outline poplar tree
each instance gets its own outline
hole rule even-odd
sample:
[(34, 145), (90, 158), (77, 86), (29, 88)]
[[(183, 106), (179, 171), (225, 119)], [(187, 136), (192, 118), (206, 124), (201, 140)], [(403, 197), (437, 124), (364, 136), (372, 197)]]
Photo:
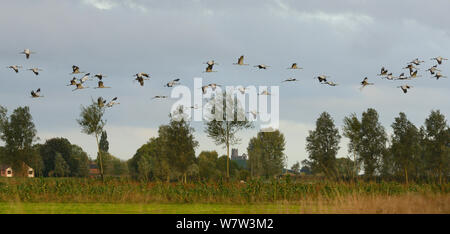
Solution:
[(418, 129), (407, 118), (405, 114), (402, 111), (397, 118), (396, 116), (394, 123), (391, 126), (393, 129), (392, 141), (390, 149), (393, 157), (393, 161), (396, 163), (397, 167), (403, 171), (405, 177), (405, 181), (408, 185), (408, 172), (414, 168), (414, 164), (416, 160), (418, 160), (420, 152), (419, 153), (420, 148), (419, 145), (420, 141), (420, 137)]
[(252, 138), (247, 149), (249, 158), (249, 162), (251, 170), (252, 176), (263, 176), (266, 178), (281, 174), (286, 162), (286, 157), (284, 153), (285, 147), (285, 138), (283, 134), (278, 130), (271, 132), (264, 132), (262, 131), (257, 134), (257, 136)]
[(100, 167), (100, 172), (102, 180), (104, 180), (104, 172), (103, 167), (102, 152), (100, 148), (99, 138), (103, 131), (106, 121), (103, 117), (105, 112), (104, 108), (99, 106), (96, 102), (92, 101), (92, 104), (88, 106), (82, 106), (81, 109), (80, 117), (77, 121), (83, 133), (95, 136), (97, 146), (99, 163)]
[(450, 137), (450, 130), (444, 115), (438, 110), (436, 111), (432, 111), (429, 116), (425, 121), (424, 138), (423, 142), (425, 145), (425, 160), (426, 166), (429, 171), (429, 174), (434, 175), (438, 177), (438, 181), (442, 184), (444, 181), (444, 177), (449, 174), (450, 166), (450, 145), (449, 141)]
[(309, 155), (309, 159), (314, 172), (324, 173), (328, 177), (336, 176), (336, 156), (339, 149), (339, 143), (341, 137), (338, 130), (335, 126), (334, 122), (330, 115), (326, 112), (323, 112), (317, 120), (316, 123), (316, 129), (312, 131), (309, 131), (309, 135), (306, 139), (307, 143), (306, 145), (306, 149)]

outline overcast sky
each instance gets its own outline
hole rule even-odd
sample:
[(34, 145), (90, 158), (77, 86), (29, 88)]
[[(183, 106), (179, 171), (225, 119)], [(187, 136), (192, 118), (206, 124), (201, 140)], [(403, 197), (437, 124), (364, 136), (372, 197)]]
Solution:
[[(80, 106), (89, 104), (91, 98), (102, 96), (108, 99), (117, 96), (121, 104), (106, 112), (110, 153), (122, 159), (130, 159), (139, 147), (151, 137), (156, 136), (158, 127), (168, 123), (168, 116), (173, 100), (155, 101), (149, 100), (155, 95), (170, 95), (170, 90), (162, 85), (175, 78), (180, 78), (182, 84), (192, 88), (194, 77), (204, 77), (204, 84), (214, 82), (224, 85), (280, 85), (280, 130), (286, 137), (286, 152), (289, 166), (306, 158), (305, 139), (321, 112), (330, 112), (341, 132), (343, 118), (352, 113), (360, 114), (368, 108), (374, 108), (380, 113), (380, 120), (389, 133), (391, 124), (400, 111), (405, 112), (412, 122), (420, 127), (432, 109), (438, 109), (448, 117), (450, 107), (449, 79), (433, 80), (425, 70), (435, 64), (430, 58), (439, 56), (450, 57), (450, 1), (444, 0), (427, 1), (411, 0), (400, 1), (374, 0), (319, 1), (259, 0), (238, 1), (230, 0), (168, 0), (164, 1), (142, 0), (15, 0), (2, 2), (0, 10), (0, 66), (0, 105), (7, 107), (10, 112), (19, 106), (30, 106), (41, 144), (51, 137), (66, 137), (74, 144), (78, 144), (94, 158), (96, 150), (95, 138), (82, 134), (76, 120), (79, 116)], [(105, 84), (112, 89), (99, 90), (89, 89), (72, 92), (72, 87), (68, 87), (72, 65), (78, 65), (83, 71), (106, 74)], [(417, 57), (425, 61), (419, 72), (420, 78), (408, 82), (383, 80), (376, 76), (382, 65), (398, 76), (406, 64)], [(205, 136), (203, 123), (193, 123), (200, 146), (196, 151), (216, 149), (222, 155), (226, 151)], [(242, 142), (236, 146), (241, 153), (246, 152), (249, 139), (257, 134), (257, 129), (241, 132)], [(245, 62), (251, 65), (266, 64), (272, 67), (261, 72), (252, 66), (240, 67), (232, 65), (240, 55), (245, 55)], [(37, 78), (31, 71), (23, 70), (17, 74), (5, 67), (17, 64), (28, 68), (36, 66), (44, 70)], [(340, 86), (332, 87), (322, 85), (311, 78), (321, 74), (329, 75)], [(147, 72), (153, 77), (142, 87), (133, 81), (132, 74)], [(204, 74), (205, 62), (212, 59), (217, 62), (216, 73)], [(359, 82), (366, 76), (376, 84), (359, 91)], [(29, 92), (41, 87), (43, 99), (30, 99)], [(338, 157), (347, 157), (347, 140), (343, 138)], [(28, 47), (37, 53), (28, 60), (19, 52)], [(439, 67), (444, 75), (450, 75), (450, 62), (446, 61)], [(406, 83), (414, 87), (405, 95), (397, 86)], [(295, 71), (285, 69), (295, 62), (305, 69)], [(290, 76), (299, 79), (298, 83), (279, 83)], [(96, 86), (93, 80), (88, 86)]]

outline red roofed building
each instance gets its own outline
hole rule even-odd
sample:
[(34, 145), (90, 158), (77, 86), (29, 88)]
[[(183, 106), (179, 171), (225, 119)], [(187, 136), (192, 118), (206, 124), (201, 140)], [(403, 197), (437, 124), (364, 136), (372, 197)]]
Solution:
[(89, 167), (89, 177), (96, 177), (100, 176), (100, 171), (97, 164), (94, 162), (90, 162)]

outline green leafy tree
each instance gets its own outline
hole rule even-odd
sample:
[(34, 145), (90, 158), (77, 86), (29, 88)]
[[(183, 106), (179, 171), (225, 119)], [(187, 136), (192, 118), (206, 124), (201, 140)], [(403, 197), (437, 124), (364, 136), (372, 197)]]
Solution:
[(423, 142), (425, 149), (425, 160), (424, 160), (428, 174), (437, 176), (440, 184), (444, 183), (444, 178), (449, 175), (450, 163), (450, 149), (449, 145), (450, 133), (449, 127), (446, 120), (444, 115), (438, 110), (436, 111), (432, 111), (429, 116), (425, 121), (425, 128), (423, 132), (424, 137)]
[(420, 154), (415, 165), (415, 169), (417, 173), (417, 177), (420, 179), (431, 179), (432, 177), (432, 173), (430, 173), (431, 171), (429, 167), (430, 166), (428, 162), (429, 157), (429, 153), (427, 152), (429, 143), (426, 136), (426, 130), (424, 126), (420, 126), (419, 131), (420, 143), (419, 141), (420, 149)]
[(378, 114), (375, 109), (369, 108), (365, 113), (364, 111), (360, 122), (354, 113), (348, 117), (344, 118), (344, 124), (343, 133), (345, 137), (349, 138), (350, 141), (348, 146), (349, 152), (353, 154), (354, 170), (354, 175), (356, 176), (355, 172), (359, 170), (360, 165), (363, 164), (364, 170), (364, 174), (368, 177), (374, 176), (378, 173), (381, 173), (381, 165), (384, 156), (388, 155), (386, 149), (387, 137), (384, 128), (378, 120)]
[(302, 160), (301, 163), (302, 166), (300, 170), (300, 173), (303, 173), (307, 175), (311, 175), (313, 170), (312, 169), (312, 165), (311, 161), (310, 161), (306, 159), (304, 160)]
[(113, 172), (115, 176), (128, 176), (129, 174), (128, 168), (127, 166), (127, 162), (123, 160), (117, 159), (113, 161)]
[(215, 151), (203, 151), (199, 154), (197, 162), (198, 160), (199, 174), (200, 178), (208, 180), (217, 179), (219, 175), (219, 170), (218, 172), (217, 167), (218, 153)]
[(194, 130), (185, 119), (186, 117), (183, 111), (183, 108), (179, 107), (178, 112), (170, 114), (170, 122), (163, 132), (162, 130), (159, 136), (162, 140), (162, 150), (165, 156), (169, 163), (170, 168), (178, 173), (183, 176), (185, 184), (187, 181), (187, 173), (189, 168), (195, 161), (195, 149), (198, 145), (198, 143), (195, 139), (193, 134)]
[(52, 176), (59, 177), (64, 177), (69, 175), (70, 171), (69, 166), (60, 153), (57, 153), (55, 157), (54, 164), (54, 170), (50, 172), (51, 177)]
[[(219, 173), (219, 178), (223, 179), (227, 179), (227, 180), (235, 178), (239, 175), (239, 165), (234, 161), (228, 161), (227, 159), (227, 155), (221, 155), (217, 160), (216, 166), (217, 165), (216, 169)], [(229, 173), (228, 178), (226, 172), (223, 171), (223, 168), (225, 168), (227, 164), (228, 162), (229, 164)]]
[[(142, 180), (149, 179), (165, 180), (170, 181), (172, 174), (172, 170), (170, 170), (169, 162), (165, 154), (162, 149), (163, 147), (163, 140), (159, 137), (151, 138), (147, 143), (140, 147), (132, 158), (128, 162), (128, 166), (130, 175), (134, 178)], [(165, 131), (167, 128), (167, 126), (161, 126), (159, 130), (160, 133)]]
[(361, 123), (358, 119), (356, 115), (357, 114), (353, 114), (349, 116), (344, 118), (343, 136), (349, 139), (348, 148), (348, 152), (353, 155), (353, 160), (354, 166), (353, 164), (352, 174), (354, 178), (356, 178), (358, 174), (360, 167), (361, 160), (359, 152), (360, 152), (360, 148), (362, 136), (361, 135)]
[(326, 112), (323, 112), (317, 120), (316, 123), (316, 129), (313, 131), (309, 131), (309, 135), (306, 139), (307, 142), (306, 147), (312, 167), (313, 171), (316, 172), (322, 173), (329, 177), (336, 176), (336, 156), (339, 149), (339, 142), (341, 137), (337, 128), (335, 127), (334, 122), (330, 115)]
[(140, 157), (137, 161), (137, 165), (138, 179), (139, 179), (143, 181), (148, 181), (150, 177), (151, 167), (151, 165), (148, 158), (144, 157)]
[(81, 128), (83, 133), (90, 135), (94, 135), (96, 139), (96, 142), (98, 150), (98, 154), (100, 169), (100, 173), (103, 181), (104, 175), (102, 157), (102, 153), (100, 149), (99, 138), (103, 131), (103, 129), (107, 121), (103, 119), (103, 117), (105, 110), (104, 108), (100, 107), (93, 100), (92, 104), (86, 107), (82, 106), (81, 109), (80, 117), (77, 121)]
[(67, 139), (63, 138), (53, 138), (46, 140), (46, 142), (39, 148), (41, 157), (42, 157), (45, 169), (44, 172), (44, 176), (50, 176), (50, 172), (55, 171), (54, 165), (55, 166), (56, 155), (59, 154), (65, 161), (65, 162), (69, 161), (69, 160), (71, 156), (71, 145), (69, 141)]
[(291, 170), (295, 172), (296, 174), (300, 173), (300, 168), (301, 170), (300, 165), (300, 164), (301, 163), (297, 162), (291, 166)]
[(185, 119), (185, 115), (180, 107), (176, 112), (170, 115), (170, 123), (159, 127), (158, 133), (158, 137), (150, 139), (148, 143), (142, 146), (128, 163), (131, 176), (135, 178), (146, 179), (163, 179), (164, 177), (169, 181), (173, 178), (178, 178), (187, 183), (187, 177), (196, 177), (199, 171), (193, 164), (196, 164), (195, 149), (199, 144), (195, 139), (193, 134), (194, 130)]
[(212, 108), (211, 113), (214, 117), (209, 121), (207, 122), (205, 131), (210, 138), (213, 139), (216, 145), (224, 145), (227, 151), (226, 178), (228, 179), (230, 176), (230, 145), (234, 145), (240, 143), (240, 138), (237, 137), (237, 133), (242, 130), (247, 129), (252, 127), (252, 125), (247, 119), (240, 103), (237, 103), (237, 99), (233, 95), (229, 94), (223, 93), (223, 95), (217, 95), (220, 99), (216, 99), (216, 105)]
[(378, 112), (374, 109), (370, 108), (362, 114), (361, 125), (361, 133), (359, 154), (361, 158), (364, 165), (364, 174), (369, 177), (375, 176), (379, 170), (383, 155), (386, 151), (387, 135), (384, 128), (379, 121)]
[(87, 153), (79, 146), (72, 143), (71, 148), (71, 156), (68, 161), (71, 172), (71, 176), (80, 177), (84, 177), (88, 176), (89, 172), (89, 167), (90, 161)]
[(5, 148), (1, 146), (0, 147), (0, 164), (4, 164), (6, 160), (5, 157), (6, 157)]
[(19, 107), (14, 110), (12, 114), (8, 117), (6, 108), (0, 106), (0, 139), (5, 142), (5, 162), (12, 164), (13, 170), (15, 171), (16, 175), (25, 176), (27, 171), (25, 164), (30, 156), (33, 152), (32, 145), (33, 142), (38, 139), (36, 135), (37, 133), (30, 112), (29, 107)]
[(192, 163), (188, 168), (186, 174), (189, 178), (194, 179), (198, 179), (199, 173), (199, 167), (197, 163)]
[(44, 165), (43, 176), (50, 176), (50, 172), (54, 171), (55, 162), (55, 158), (57, 154), (61, 155), (67, 164), (69, 168), (69, 172), (65, 174), (65, 176), (84, 177), (88, 175), (89, 165), (89, 159), (87, 153), (80, 147), (76, 145), (72, 145), (67, 139), (63, 138), (52, 138), (47, 140), (44, 144), (39, 146), (39, 153), (42, 159)]
[(44, 163), (42, 158), (39, 152), (40, 152), (40, 150), (41, 144), (34, 144), (32, 148), (31, 153), (27, 159), (25, 163), (35, 170), (34, 171), (36, 177), (40, 177), (44, 176)]
[(379, 169), (380, 171), (380, 176), (383, 178), (389, 178), (402, 176), (404, 174), (399, 174), (399, 169), (394, 155), (390, 147), (382, 154), (382, 162)]
[(122, 176), (126, 176), (128, 173), (128, 168), (127, 163), (112, 155), (108, 153), (104, 152), (102, 153), (103, 157), (103, 161), (104, 171), (105, 175), (118, 177)]
[(285, 145), (285, 139), (283, 134), (278, 130), (271, 132), (259, 132), (256, 137), (252, 138), (247, 149), (249, 157), (249, 162), (252, 176), (263, 176), (267, 178), (277, 175), (281, 174), (286, 162), (286, 157), (284, 153)]
[(391, 150), (393, 156), (393, 160), (399, 168), (403, 169), (405, 177), (405, 182), (408, 183), (408, 171), (413, 170), (415, 161), (419, 158), (420, 150), (420, 138), (419, 131), (407, 118), (405, 114), (402, 111), (397, 118), (396, 116), (394, 123), (391, 126), (393, 129), (392, 141), (390, 150)]
[(108, 153), (109, 151), (109, 143), (107, 139), (107, 132), (105, 131), (103, 131), (101, 135), (100, 141), (99, 145), (100, 143), (100, 151), (105, 152), (103, 153)]
[[(355, 173), (354, 170), (354, 162), (349, 158), (337, 158), (336, 161), (336, 165), (337, 175), (341, 177), (350, 178), (348, 177), (353, 177)], [(355, 172), (358, 173), (358, 171)]]

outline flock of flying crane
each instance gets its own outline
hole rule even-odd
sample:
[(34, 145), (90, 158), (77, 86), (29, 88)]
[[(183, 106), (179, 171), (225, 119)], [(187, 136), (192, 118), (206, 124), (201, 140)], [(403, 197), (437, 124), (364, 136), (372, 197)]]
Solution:
[[(73, 77), (67, 86), (76, 86), (72, 91), (84, 89), (89, 87), (82, 85), (89, 80), (97, 78), (98, 80), (98, 85), (94, 89), (112, 88), (104, 85), (103, 78), (107, 76), (100, 73), (91, 77), (89, 72), (82, 72), (78, 66), (73, 65), (71, 75), (82, 74), (82, 78)], [(396, 77), (384, 67), (381, 68), (381, 72), (377, 76), (390, 80), (409, 80), (421, 77), (418, 73), (419, 68), (415, 66), (425, 63), (417, 58), (410, 62), (403, 69), (409, 69), (409, 77), (402, 73), (397, 77)], [(438, 63), (425, 71), (430, 72), (437, 80), (441, 78), (446, 78), (437, 67), (441, 65), (446, 58), (440, 57), (430, 58)], [(97, 104), (101, 107), (111, 107), (119, 103), (116, 97), (108, 102), (101, 97), (97, 98)], [(144, 86), (144, 81), (150, 79), (150, 75), (147, 73), (141, 72), (134, 75), (135, 79), (142, 86)], [(318, 79), (319, 83), (331, 86), (337, 86), (338, 84), (328, 80), (329, 76), (323, 75), (319, 75), (313, 79)], [(214, 65), (219, 65), (212, 60), (205, 63), (207, 66), (204, 72), (218, 72), (213, 70)], [(214, 91), (216, 87), (221, 85), (213, 83), (201, 87), (204, 95), (209, 87)], [(32, 89), (31, 94), (32, 98), (42, 98), (40, 87), (36, 91)], [(368, 78), (366, 77), (360, 82), (361, 86), (360, 90), (369, 85), (374, 85), (374, 83), (369, 83)], [(244, 66), (250, 65), (244, 63), (244, 57), (243, 55), (238, 58), (237, 63), (233, 63), (233, 65)], [(166, 84), (165, 87), (172, 87), (179, 84), (180, 79), (174, 79)], [(24, 54), (28, 60), (31, 54), (36, 54), (29, 49), (26, 49), (19, 54)], [(12, 65), (7, 67), (18, 73), (22, 66), (18, 65)], [(411, 86), (406, 84), (398, 87), (405, 93), (413, 86)], [(286, 69), (296, 70), (303, 69), (296, 64), (298, 63), (294, 63)], [(37, 76), (42, 69), (35, 67), (27, 69), (34, 73)], [(253, 66), (264, 70), (270, 67), (270, 66), (263, 64)], [(163, 99), (168, 98), (168, 96), (157, 95), (151, 99)], [(287, 79), (281, 82), (295, 82), (299, 80), (293, 78)], [(266, 89), (258, 95), (271, 95)], [(237, 90), (244, 94), (246, 89), (240, 86)], [(190, 107), (193, 109), (199, 108), (197, 106)], [(251, 112), (253, 115), (257, 115), (255, 113)]]
[[(405, 73), (401, 73), (398, 77), (393, 76), (392, 72), (388, 73), (389, 71), (384, 67), (381, 68), (380, 74), (377, 75), (389, 80), (410, 80), (415, 78), (422, 77), (417, 73), (420, 68), (416, 67), (425, 62), (416, 58), (407, 64), (407, 66), (401, 69), (409, 69), (409, 76), (406, 76)], [(442, 64), (444, 60), (449, 60), (440, 56), (439, 56), (434, 58), (431, 58), (431, 60), (436, 60), (437, 64), (433, 65), (430, 69), (425, 70), (430, 72), (430, 74), (438, 80), (441, 78), (448, 78), (441, 74), (441, 70), (438, 69), (438, 65)], [(408, 89), (412, 88), (412, 86), (407, 84), (400, 86), (396, 86), (401, 89), (406, 95)], [(362, 85), (361, 89), (368, 85), (373, 85), (373, 83), (369, 83), (367, 77), (365, 77), (361, 84)]]

